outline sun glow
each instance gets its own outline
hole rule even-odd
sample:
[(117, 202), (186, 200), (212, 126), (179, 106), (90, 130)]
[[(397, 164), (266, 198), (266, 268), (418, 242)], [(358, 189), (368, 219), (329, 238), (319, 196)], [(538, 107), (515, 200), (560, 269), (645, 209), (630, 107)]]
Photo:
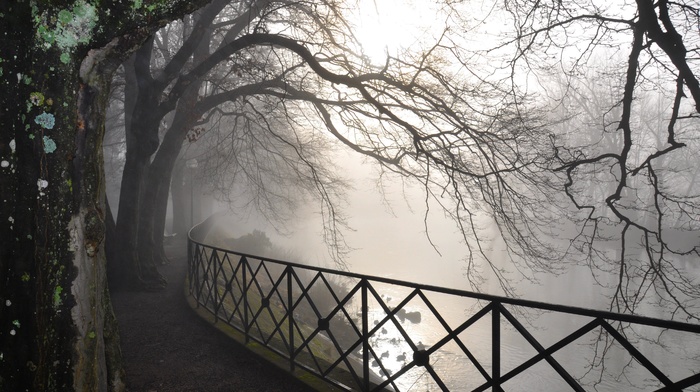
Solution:
[(428, 0), (357, 0), (357, 8), (353, 16), (355, 23), (355, 35), (362, 47), (362, 51), (372, 65), (381, 65), (385, 63), (388, 56), (396, 56), (402, 52), (418, 44), (430, 29), (435, 20)]

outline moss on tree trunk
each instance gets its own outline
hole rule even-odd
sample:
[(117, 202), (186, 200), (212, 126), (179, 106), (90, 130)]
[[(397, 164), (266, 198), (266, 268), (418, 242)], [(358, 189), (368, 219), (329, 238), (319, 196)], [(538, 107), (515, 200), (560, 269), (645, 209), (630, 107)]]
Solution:
[(104, 249), (105, 225), (104, 185), (101, 153), (106, 96), (113, 71), (126, 55), (134, 51), (153, 30), (201, 5), (204, 1), (179, 0), (126, 2), (102, 8), (93, 0), (0, 2), (0, 123), (0, 269), (0, 391), (122, 391), (124, 387), (118, 336), (107, 288)]

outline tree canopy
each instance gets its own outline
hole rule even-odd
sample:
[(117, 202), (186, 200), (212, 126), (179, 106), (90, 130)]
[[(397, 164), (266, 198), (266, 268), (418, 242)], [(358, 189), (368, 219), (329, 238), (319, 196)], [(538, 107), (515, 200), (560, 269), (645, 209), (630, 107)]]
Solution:
[[(194, 117), (222, 119), (222, 106), (241, 119), (255, 115), (255, 126), (279, 136), (256, 110), (263, 104), (291, 129), (302, 116), (351, 149), (372, 159), (386, 172), (423, 185), (426, 195), (425, 212), (437, 207), (454, 220), (466, 246), (467, 275), (476, 290), (484, 279), (497, 278), (504, 292), (514, 295), (510, 282), (519, 275), (532, 280), (537, 272), (562, 272), (573, 263), (589, 265), (594, 273), (616, 276), (611, 287), (612, 309), (634, 312), (650, 290), (666, 293), (658, 300), (692, 318), (699, 291), (683, 267), (697, 252), (697, 187), (681, 185), (696, 174), (687, 162), (694, 152), (696, 114), (694, 61), (697, 16), (692, 5), (638, 3), (603, 7), (595, 2), (538, 4), (517, 1), (500, 3), (488, 9), (465, 1), (426, 7), (438, 20), (409, 46), (387, 52), (383, 62), (365, 55), (354, 8), (356, 2), (325, 2), (312, 3), (260, 2), (253, 4), (219, 4), (211, 25), (214, 32), (206, 56), (172, 77), (164, 102), (174, 102), (193, 80), (208, 80), (209, 90), (200, 89)], [(332, 224), (341, 217), (331, 194), (318, 189), (327, 206), (330, 249), (341, 250), (340, 227)], [(174, 70), (167, 54), (159, 54), (164, 71), (151, 70), (157, 76)], [(329, 181), (311, 178), (321, 185)]]

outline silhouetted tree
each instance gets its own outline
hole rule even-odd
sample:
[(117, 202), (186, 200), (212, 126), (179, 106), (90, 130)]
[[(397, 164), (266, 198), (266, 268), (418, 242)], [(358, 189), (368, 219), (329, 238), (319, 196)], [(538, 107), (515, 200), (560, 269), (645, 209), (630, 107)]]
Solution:
[[(161, 149), (149, 167), (154, 180), (169, 180), (175, 160), (187, 131), (201, 118), (220, 118), (215, 109), (225, 104), (243, 108), (243, 113), (258, 117), (256, 127), (289, 146), (310, 172), (303, 175), (316, 184), (316, 191), (324, 201), (324, 216), (327, 223), (325, 238), (335, 253), (344, 245), (337, 224), (342, 223), (339, 209), (332, 204), (334, 192), (320, 174), (322, 167), (308, 160), (308, 150), (300, 147), (298, 133), (287, 139), (260, 114), (275, 113), (259, 105), (274, 107), (289, 127), (309, 113), (342, 144), (377, 161), (387, 170), (425, 184), (427, 196), (438, 202), (455, 219), (469, 247), (469, 265), (474, 267), (474, 256), (487, 256), (480, 242), (483, 222), (477, 222), (474, 212), (484, 206), (500, 219), (500, 228), (519, 245), (511, 250), (528, 256), (527, 261), (532, 268), (545, 269), (548, 263), (547, 244), (525, 240), (519, 217), (523, 211), (539, 208), (525, 189), (529, 187), (548, 187), (546, 177), (540, 175), (543, 159), (537, 147), (547, 140), (534, 109), (529, 117), (509, 108), (510, 98), (494, 86), (474, 87), (469, 80), (442, 66), (448, 59), (440, 49), (443, 44), (440, 40), (404, 59), (389, 59), (383, 68), (374, 67), (359, 51), (361, 46), (354, 40), (350, 24), (343, 17), (343, 2), (320, 2), (316, 4), (259, 2), (251, 6), (235, 3), (234, 12), (224, 7), (227, 25), (237, 27), (211, 37), (225, 37), (206, 46), (211, 51), (178, 73), (194, 49), (185, 45), (174, 55), (160, 55), (157, 59), (180, 58), (180, 68), (170, 61), (161, 71), (148, 71), (144, 65), (159, 62), (144, 59), (153, 57), (151, 47), (137, 53), (145, 58), (133, 64), (144, 64), (141, 74), (147, 86), (156, 85), (161, 93), (151, 95), (151, 105), (139, 104), (137, 108), (150, 116), (157, 112), (161, 117), (171, 108), (181, 105), (185, 110), (164, 135)], [(136, 208), (151, 200), (160, 200), (160, 212), (157, 219), (164, 220), (165, 190), (157, 197), (141, 197), (138, 203), (133, 200), (140, 193), (123, 186), (119, 203)], [(152, 127), (143, 137), (156, 140), (158, 120), (140, 122)], [(140, 265), (152, 265), (151, 258), (125, 257)], [(163, 233), (142, 222), (137, 225), (158, 237)], [(203, 79), (211, 80), (213, 88), (203, 92), (201, 85)], [(441, 202), (439, 194), (450, 194), (455, 202)], [(159, 208), (147, 208), (133, 216), (145, 215)], [(142, 181), (124, 179), (123, 183), (138, 186)], [(185, 104), (186, 90), (193, 94), (189, 105)], [(269, 33), (280, 26), (289, 26), (279, 33)], [(133, 238), (148, 241), (147, 232)], [(136, 144), (140, 147), (153, 144), (144, 140)], [(199, 22), (195, 22), (192, 32), (199, 32)], [(119, 247), (129, 252), (134, 247), (129, 245)], [(490, 263), (492, 270), (500, 276), (500, 270)], [(156, 274), (153, 280), (154, 286), (161, 284)], [(201, 88), (191, 88), (196, 82)]]
[[(700, 243), (697, 234), (700, 208), (698, 188), (684, 186), (683, 182), (696, 173), (698, 110), (700, 106), (700, 85), (697, 78), (698, 8), (695, 3), (639, 0), (632, 3), (604, 6), (594, 1), (533, 3), (517, 0), (504, 2), (503, 14), (511, 26), (497, 47), (504, 55), (501, 74), (515, 86), (523, 86), (523, 71), (529, 74), (530, 88), (571, 109), (567, 114), (575, 119), (589, 118), (585, 128), (577, 127), (567, 130), (569, 134), (581, 131), (589, 140), (554, 134), (550, 143), (556, 156), (549, 167), (560, 177), (558, 186), (568, 198), (578, 233), (568, 237), (574, 248), (581, 250), (586, 264), (612, 272), (618, 282), (610, 309), (634, 313), (645, 300), (668, 308), (668, 315), (697, 319), (700, 290), (691, 273), (683, 268), (687, 261), (697, 259)], [(548, 81), (552, 74), (559, 75), (563, 88), (551, 89)], [(602, 255), (612, 241), (619, 251), (613, 259)], [(609, 58), (608, 66), (600, 67), (600, 58)]]
[[(222, 1), (215, 1), (182, 26), (177, 34), (184, 34), (179, 47), (173, 49), (170, 35), (151, 36), (148, 45), (142, 47), (126, 65), (126, 107), (127, 139), (126, 160), (120, 194), (119, 215), (117, 219), (117, 247), (122, 253), (115, 270), (120, 271), (126, 283), (143, 288), (158, 288), (165, 284), (154, 266), (163, 261), (162, 243), (168, 194), (172, 172), (186, 136), (209, 112), (225, 102), (233, 101), (264, 88), (270, 81), (252, 79), (238, 71), (239, 76), (232, 79), (231, 62), (240, 61), (244, 55), (251, 55), (256, 42), (249, 42), (246, 33), (267, 23), (274, 23), (289, 11), (300, 14), (309, 13), (308, 5), (282, 3), (282, 9), (274, 9), (266, 0), (251, 4)], [(158, 136), (164, 116), (174, 110), (172, 120), (162, 133), (162, 140), (159, 144)], [(281, 170), (279, 176), (284, 177), (294, 165), (281, 163), (273, 170)], [(270, 68), (268, 76), (276, 65), (262, 59), (259, 63)], [(218, 13), (223, 21), (218, 26), (211, 24)], [(229, 71), (213, 70), (216, 66), (229, 67)], [(258, 143), (257, 150), (265, 149), (268, 143)], [(207, 94), (217, 96), (204, 99)]]

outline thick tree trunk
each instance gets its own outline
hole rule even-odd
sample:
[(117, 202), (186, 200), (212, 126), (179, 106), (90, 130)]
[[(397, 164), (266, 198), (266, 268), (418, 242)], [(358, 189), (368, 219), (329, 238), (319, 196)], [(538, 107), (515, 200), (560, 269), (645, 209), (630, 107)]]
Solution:
[(139, 256), (141, 263), (160, 264), (168, 262), (163, 248), (163, 238), (165, 223), (165, 216), (167, 213), (167, 203), (170, 178), (172, 169), (157, 167), (152, 164), (149, 169), (148, 184), (142, 191), (142, 200), (143, 208), (140, 216), (139, 229)]
[(164, 247), (164, 240), (166, 221), (168, 202), (170, 182), (171, 175), (169, 175), (166, 180), (164, 177), (161, 184), (159, 185), (157, 197), (158, 203), (156, 206), (154, 226), (154, 233), (160, 233), (160, 235), (154, 235), (154, 243), (155, 251), (159, 253), (158, 258), (163, 264), (168, 262)]
[(128, 53), (137, 48), (149, 32), (203, 4), (205, 0), (165, 0), (148, 7), (112, 3), (99, 9), (89, 0), (59, 2), (0, 1), (0, 132), (0, 391), (125, 391), (118, 335), (107, 289), (104, 245), (105, 229), (104, 179), (101, 153), (106, 96), (113, 71)]
[(119, 287), (127, 287), (135, 289), (158, 290), (165, 287), (166, 281), (158, 271), (152, 257), (140, 257), (142, 249), (149, 240), (142, 235), (147, 228), (138, 228), (143, 221), (143, 214), (148, 214), (150, 206), (143, 205), (144, 196), (144, 184), (148, 177), (147, 172), (150, 158), (158, 147), (158, 133), (161, 116), (153, 110), (157, 105), (157, 92), (150, 83), (149, 66), (153, 40), (149, 39), (149, 44), (139, 49), (126, 64), (125, 111), (127, 152), (120, 191), (119, 213), (117, 219), (117, 244), (119, 251), (117, 259), (117, 276), (112, 279)]
[[(91, 391), (124, 390), (119, 343), (106, 284), (106, 270), (103, 239), (105, 235), (104, 213), (105, 209), (104, 179), (101, 156), (105, 104), (112, 73), (120, 61), (110, 57), (114, 46), (89, 52), (82, 63), (73, 60), (59, 61), (59, 53), (52, 51), (48, 59), (42, 47), (32, 43), (32, 33), (10, 45), (4, 40), (1, 53), (16, 60), (4, 60), (2, 84), (15, 93), (2, 103), (4, 131), (0, 133), (0, 156), (9, 164), (2, 169), (2, 246), (0, 262), (0, 297), (3, 301), (0, 312), (0, 390), (7, 391)], [(32, 32), (31, 18), (27, 17), (28, 26), (14, 26), (17, 31)], [(17, 83), (18, 74), (23, 82)]]
[(135, 289), (156, 290), (164, 288), (166, 282), (157, 269), (152, 259), (140, 257), (140, 243), (146, 242), (146, 238), (141, 236), (143, 230), (148, 228), (138, 226), (143, 222), (143, 214), (149, 214), (149, 206), (141, 206), (140, 195), (144, 190), (142, 186), (146, 177), (146, 162), (142, 159), (135, 158), (129, 159), (128, 152), (122, 180), (119, 213), (116, 227), (117, 231), (118, 256), (117, 260), (118, 266), (115, 271), (117, 276), (112, 279), (120, 287), (127, 287)]
[(107, 275), (110, 287), (113, 285), (112, 279), (116, 277), (119, 270), (119, 266), (116, 262), (118, 255), (116, 222), (113, 215), (111, 207), (109, 203), (108, 197), (105, 197), (105, 248)]
[[(196, 80), (190, 84), (179, 99), (172, 124), (164, 136), (155, 156), (149, 166), (148, 183), (144, 184), (140, 198), (141, 209), (139, 224), (139, 255), (140, 263), (150, 265), (163, 264), (167, 260), (164, 255), (163, 244), (164, 223), (167, 211), (168, 190), (170, 185), (173, 169), (181, 150), (183, 141), (188, 131), (202, 114), (195, 112), (194, 108), (198, 100), (202, 80)], [(207, 26), (206, 31), (201, 34), (204, 38), (194, 51), (193, 60), (195, 64), (204, 60), (209, 54), (209, 39), (211, 35), (211, 29)]]
[(160, 259), (161, 253), (156, 248), (157, 237), (162, 237), (163, 233), (155, 233), (155, 218), (159, 203), (157, 199), (158, 190), (161, 186), (162, 178), (153, 178), (160, 176), (160, 172), (151, 166), (149, 169), (148, 184), (144, 184), (141, 194), (141, 202), (142, 208), (139, 216), (138, 235), (139, 240), (138, 247), (139, 255), (138, 255), (140, 263), (146, 265), (155, 265), (164, 263), (165, 260)]
[(179, 103), (172, 126), (165, 135), (156, 155), (149, 167), (148, 186), (143, 187), (141, 201), (143, 207), (141, 211), (141, 219), (139, 223), (139, 255), (142, 263), (148, 261), (156, 264), (160, 264), (166, 261), (161, 257), (163, 253), (162, 246), (163, 229), (167, 210), (168, 191), (174, 167), (181, 149), (182, 143), (189, 128), (194, 123), (192, 108), (197, 101), (199, 83), (194, 83), (189, 93), (184, 94)]

